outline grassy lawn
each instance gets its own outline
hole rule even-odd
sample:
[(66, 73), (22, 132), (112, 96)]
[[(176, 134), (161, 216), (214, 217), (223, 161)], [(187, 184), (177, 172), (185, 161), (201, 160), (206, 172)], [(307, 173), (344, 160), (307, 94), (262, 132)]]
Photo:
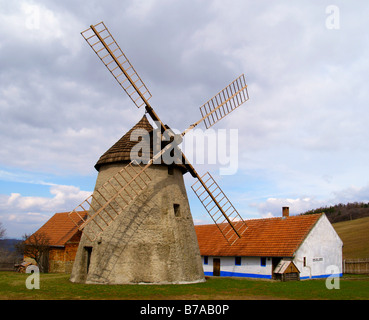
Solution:
[(209, 278), (205, 283), (186, 285), (91, 285), (77, 284), (69, 282), (69, 275), (61, 274), (40, 274), (40, 289), (28, 290), (25, 285), (26, 278), (30, 275), (11, 272), (0, 272), (0, 300), (4, 299), (60, 300), (108, 299), (141, 300), (145, 299), (158, 300), (186, 299), (207, 300), (218, 299), (216, 300), (263, 299), (343, 299), (347, 300), (358, 299), (369, 299), (369, 276), (363, 277), (345, 276), (340, 279), (340, 289), (328, 290), (325, 285), (325, 280), (314, 280), (290, 282), (276, 282), (238, 278)]

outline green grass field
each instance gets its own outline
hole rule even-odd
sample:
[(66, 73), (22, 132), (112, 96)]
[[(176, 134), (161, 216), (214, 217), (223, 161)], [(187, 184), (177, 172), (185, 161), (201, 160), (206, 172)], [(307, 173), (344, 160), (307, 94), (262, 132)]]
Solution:
[(369, 276), (345, 276), (340, 279), (340, 289), (328, 290), (325, 285), (325, 280), (316, 280), (285, 282), (280, 282), (234, 278), (221, 278), (209, 277), (205, 283), (186, 285), (93, 285), (77, 284), (69, 282), (69, 275), (63, 274), (40, 274), (40, 289), (34, 289), (30, 290), (26, 288), (25, 282), (29, 274), (23, 274), (12, 272), (0, 272), (0, 299), (25, 300), (114, 300), (118, 299), (129, 300), (174, 300), (178, 299), (183, 300), (218, 300), (263, 299), (267, 300), (276, 299), (302, 299), (306, 300), (319, 299), (369, 300)]

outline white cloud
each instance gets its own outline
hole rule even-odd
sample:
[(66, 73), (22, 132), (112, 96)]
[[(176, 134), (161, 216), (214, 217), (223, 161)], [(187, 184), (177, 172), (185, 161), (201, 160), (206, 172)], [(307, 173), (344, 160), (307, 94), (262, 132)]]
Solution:
[(351, 186), (351, 187), (345, 189), (333, 192), (329, 198), (319, 199), (316, 197), (311, 197), (303, 196), (295, 198), (268, 198), (265, 202), (254, 203), (253, 206), (257, 208), (259, 214), (263, 217), (278, 217), (282, 215), (282, 207), (286, 206), (290, 208), (290, 214), (293, 215), (303, 213), (312, 209), (328, 207), (339, 203), (346, 204), (350, 202), (362, 202), (366, 203), (369, 202), (369, 185), (362, 187)]
[(25, 233), (30, 233), (34, 232), (56, 212), (64, 212), (73, 209), (92, 193), (87, 191), (83, 191), (78, 188), (73, 186), (57, 185), (50, 186), (51, 197), (23, 196), (18, 193), (13, 193), (10, 195), (0, 195), (0, 219), (7, 230), (7, 237), (19, 237)]
[[(355, 5), (339, 0), (334, 4), (340, 8), (341, 21), (340, 30), (328, 30), (325, 24), (327, 3), (279, 1), (275, 2), (234, 0), (231, 5), (221, 0), (207, 2), (195, 0), (183, 1), (112, 1), (108, 4), (93, 0), (87, 4), (69, 0), (54, 2), (40, 0), (0, 1), (0, 70), (0, 141), (0, 181), (41, 183), (50, 174), (80, 178), (84, 175), (95, 175), (93, 166), (101, 155), (140, 119), (144, 111), (136, 109), (79, 34), (83, 30), (103, 19), (153, 95), (151, 102), (163, 121), (172, 127), (182, 130), (200, 118), (198, 107), (242, 73), (245, 73), (249, 88), (250, 100), (213, 128), (239, 129), (239, 152), (237, 176), (222, 177), (224, 183), (232, 185), (237, 180), (237, 193), (248, 199), (274, 198), (257, 207), (261, 214), (280, 214), (281, 204), (290, 200), (292, 210), (300, 210), (333, 200), (365, 198), (365, 188), (356, 189), (349, 186), (364, 186), (368, 184), (367, 165), (369, 158), (366, 144), (369, 137), (367, 126), (369, 120), (367, 78), (369, 47), (367, 37), (369, 7), (365, 1), (357, 1)], [(27, 197), (16, 188), (9, 189), (6, 196), (0, 195), (2, 212), (15, 221), (15, 217), (30, 218), (27, 212), (49, 215), (53, 211), (69, 210), (69, 204), (81, 196), (82, 191), (64, 186), (54, 180), (50, 185), (50, 199), (43, 195)], [(3, 205), (11, 201), (5, 212)], [(215, 166), (213, 173), (220, 168)]]
[(321, 207), (325, 202), (312, 198), (305, 197), (303, 198), (298, 198), (294, 199), (288, 198), (269, 198), (263, 203), (258, 204), (258, 211), (262, 217), (280, 217), (282, 214), (282, 207), (289, 207), (291, 215), (302, 213), (309, 210), (313, 208)]
[[(26, 211), (28, 212), (38, 210), (42, 212), (46, 212), (63, 211), (68, 210), (68, 206), (70, 206), (74, 204), (78, 204), (78, 201), (82, 202), (86, 198), (90, 195), (90, 192), (85, 191), (81, 191), (79, 188), (72, 186), (55, 185), (50, 187), (50, 193), (53, 197), (49, 198), (45, 197), (23, 196), (18, 193), (12, 193), (6, 200), (2, 207), (6, 206), (10, 206), (12, 211), (13, 210), (24, 212)], [(9, 209), (10, 207), (2, 209)]]
[(334, 198), (334, 202), (348, 203), (349, 202), (369, 202), (369, 185), (367, 185), (363, 187), (351, 186), (342, 190), (337, 191), (333, 192)]

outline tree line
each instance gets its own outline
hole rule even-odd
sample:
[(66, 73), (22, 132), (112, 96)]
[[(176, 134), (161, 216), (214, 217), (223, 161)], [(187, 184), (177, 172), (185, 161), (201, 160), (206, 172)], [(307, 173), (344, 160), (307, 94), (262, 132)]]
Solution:
[(331, 223), (333, 223), (357, 219), (369, 216), (369, 203), (365, 202), (355, 202), (351, 203), (344, 204), (340, 203), (332, 206), (326, 206), (310, 210), (303, 213), (303, 215), (310, 214), (320, 213), (324, 212)]

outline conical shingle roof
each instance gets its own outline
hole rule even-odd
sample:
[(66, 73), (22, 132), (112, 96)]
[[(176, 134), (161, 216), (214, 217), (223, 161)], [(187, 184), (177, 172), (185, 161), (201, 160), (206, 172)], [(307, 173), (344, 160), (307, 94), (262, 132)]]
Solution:
[[(148, 133), (150, 138), (150, 150), (150, 154), (146, 154), (142, 153), (138, 155), (147, 161), (153, 157), (153, 131), (154, 129), (150, 123), (145, 114), (138, 123), (133, 127), (125, 134), (110, 148), (102, 155), (95, 165), (96, 170), (99, 171), (100, 167), (105, 164), (109, 164), (123, 162), (127, 163), (132, 161), (131, 156), (131, 151), (134, 146), (142, 140), (143, 133)], [(184, 165), (179, 165), (184, 172), (187, 171)], [(168, 142), (162, 144), (162, 148)], [(142, 150), (143, 153), (146, 150)]]
[(110, 148), (103, 154), (95, 165), (97, 171), (104, 164), (109, 164), (119, 162), (130, 162), (131, 160), (130, 154), (131, 150), (139, 141), (135, 141), (133, 134), (135, 130), (140, 129), (146, 130), (150, 134), (153, 130), (153, 128), (149, 122), (145, 114), (140, 121), (124, 135)]

